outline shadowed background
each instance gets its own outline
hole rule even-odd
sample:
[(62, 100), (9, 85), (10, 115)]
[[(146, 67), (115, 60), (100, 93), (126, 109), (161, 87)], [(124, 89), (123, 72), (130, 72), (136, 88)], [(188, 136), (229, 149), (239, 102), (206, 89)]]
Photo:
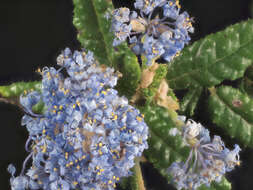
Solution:
[[(72, 23), (73, 5), (71, 0), (24, 0), (20, 1), (6, 0), (1, 0), (0, 3), (0, 71), (0, 85), (6, 85), (12, 82), (21, 81), (39, 80), (41, 78), (34, 72), (38, 67), (49, 66), (54, 66), (57, 55), (66, 47), (73, 49), (79, 49), (80, 45), (76, 38), (77, 33)], [(195, 32), (192, 36), (192, 42), (206, 35), (223, 29), (227, 26), (251, 17), (251, 0), (181, 0), (182, 9), (187, 11), (194, 19)], [(0, 119), (1, 123), (0, 140), (0, 190), (9, 190), (9, 175), (6, 170), (9, 163), (13, 163), (17, 168), (19, 173), (21, 169), (23, 161), (27, 155), (24, 149), (24, 145), (28, 134), (25, 128), (20, 126), (20, 121), (23, 114), (22, 111), (13, 106), (0, 103)], [(249, 180), (253, 177), (253, 149), (245, 149), (242, 154), (242, 166), (229, 174), (228, 177), (232, 184), (234, 190), (249, 190), (253, 185), (253, 180)], [(147, 190), (159, 189), (174, 189), (154, 170), (150, 164), (143, 164), (142, 167), (144, 177), (146, 181)], [(113, 0), (115, 7), (125, 6), (133, 9), (133, 0)], [(202, 121), (208, 125), (204, 115), (196, 114), (197, 121)], [(232, 145), (231, 139), (218, 131), (220, 136), (224, 136), (227, 144)]]

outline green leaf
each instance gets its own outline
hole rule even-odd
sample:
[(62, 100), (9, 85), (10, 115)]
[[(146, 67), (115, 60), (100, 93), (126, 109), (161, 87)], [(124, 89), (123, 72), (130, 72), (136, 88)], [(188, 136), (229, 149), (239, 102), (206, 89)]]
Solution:
[(140, 158), (136, 158), (135, 161), (135, 166), (132, 168), (131, 169), (132, 175), (128, 177), (122, 177), (118, 185), (124, 190), (145, 190), (144, 182), (140, 165)]
[(244, 22), (230, 26), (223, 31), (210, 35), (198, 41), (187, 47), (182, 51), (182, 55), (176, 58), (170, 65), (168, 69), (167, 79), (170, 87), (177, 89), (182, 89), (196, 87), (200, 86), (205, 87), (210, 87), (218, 84), (226, 79), (233, 80), (242, 77), (247, 67), (252, 63), (253, 55), (252, 53), (253, 49), (253, 20), (249, 20)]
[(110, 30), (111, 24), (111, 19), (105, 16), (112, 13), (113, 7), (111, 0), (73, 0), (74, 4), (74, 15), (73, 22), (78, 31), (78, 39), (81, 43), (81, 45), (89, 50), (93, 51), (96, 57), (100, 64), (104, 64), (113, 67), (118, 70), (123, 74), (123, 77), (119, 79), (118, 86), (120, 93), (130, 98), (134, 94), (141, 76), (141, 72), (136, 55), (129, 49), (126, 43), (121, 44), (115, 48), (112, 46), (113, 40), (113, 34)]
[(246, 70), (245, 75), (245, 77), (250, 78), (248, 79), (253, 80), (253, 64)]
[(253, 147), (253, 136), (252, 138), (253, 130), (253, 100), (246, 94), (238, 90), (231, 87), (226, 86), (222, 86), (217, 89), (211, 89), (211, 95), (208, 100), (208, 109), (211, 115), (213, 122), (223, 129), (233, 138), (240, 140), (244, 145)]
[(7, 98), (11, 98), (18, 97), (26, 91), (36, 90), (40, 91), (41, 89), (41, 81), (36, 81), (32, 82), (17, 82), (10, 85), (4, 86), (0, 86), (0, 97)]
[[(154, 78), (152, 82), (147, 88), (143, 88), (142, 91), (142, 92), (144, 96), (147, 101), (148, 104), (152, 102), (153, 99), (156, 94), (159, 87), (161, 83), (162, 79), (164, 79), (167, 73), (167, 65), (161, 64), (159, 64), (159, 67), (155, 70), (155, 74)], [(173, 93), (174, 92), (170, 93), (173, 94)]]
[(111, 23), (110, 19), (106, 18), (106, 15), (111, 13), (112, 9), (112, 3), (108, 0), (73, 0), (74, 4), (74, 15), (73, 22), (78, 31), (78, 40), (81, 42), (82, 46), (94, 52), (94, 53), (101, 64), (105, 64), (109, 66), (113, 65), (112, 61), (113, 57), (114, 50), (112, 46), (113, 36), (112, 32), (110, 30)]
[(176, 127), (176, 123), (172, 120), (167, 110), (164, 108), (156, 106), (148, 106), (144, 108), (143, 107), (142, 112), (145, 116), (145, 121), (149, 127), (151, 136), (148, 140), (149, 145), (149, 149), (145, 151), (145, 155), (150, 162), (159, 170), (161, 174), (169, 180), (166, 170), (170, 166), (172, 162), (186, 160), (189, 153), (189, 148), (183, 145), (182, 139), (180, 135), (173, 136), (169, 134), (170, 129)]
[(228, 180), (227, 182), (227, 179), (223, 177), (220, 183), (214, 182), (211, 184), (210, 188), (207, 187), (203, 185), (199, 188), (197, 189), (200, 190), (230, 190), (231, 188), (231, 184)]
[(36, 104), (32, 107), (32, 109), (33, 113), (40, 114), (44, 113), (46, 111), (46, 107), (43, 101), (41, 100)]
[(233, 187), (231, 187), (231, 183), (229, 181), (228, 182), (226, 178), (222, 178), (222, 181), (219, 183), (216, 182), (211, 185), (211, 189), (212, 188), (216, 190), (229, 190)]
[(239, 88), (242, 92), (247, 93), (252, 99), (253, 97), (253, 80), (250, 79), (246, 77), (244, 77), (241, 82)]
[(22, 107), (19, 102), (19, 96), (24, 93), (25, 94), (29, 92), (34, 90), (39, 91), (41, 90), (41, 82), (39, 81), (35, 81), (33, 82), (17, 82), (10, 85), (4, 86), (0, 86), (0, 102), (4, 102), (8, 104), (12, 104), (20, 107), (21, 109)]
[(244, 87), (247, 93), (253, 98), (253, 80), (252, 80), (248, 78), (245, 79)]
[[(170, 184), (170, 178), (167, 173), (167, 170), (172, 163), (176, 161), (178, 162), (186, 160), (188, 156), (190, 151), (189, 147), (183, 145), (182, 139), (180, 135), (172, 136), (169, 133), (170, 129), (175, 127), (179, 125), (175, 120), (176, 119), (171, 119), (171, 117), (167, 110), (161, 107), (155, 106), (149, 106), (140, 109), (145, 116), (145, 121), (149, 127), (151, 136), (148, 140), (149, 145), (149, 149), (144, 152), (146, 157), (154, 166), (168, 181)], [(204, 185), (199, 188), (199, 190), (231, 190), (231, 185), (224, 177), (220, 183), (212, 183), (210, 188), (205, 187)]]
[(129, 186), (131, 176), (129, 177), (123, 177), (121, 178), (119, 183), (117, 183), (117, 187), (121, 187), (119, 188), (123, 190), (127, 190), (127, 189)]
[(253, 65), (252, 65), (246, 70), (243, 80), (242, 79), (241, 84), (239, 88), (250, 96), (251, 96), (252, 99), (253, 97)]
[(129, 99), (133, 96), (138, 86), (138, 84), (141, 78), (141, 69), (138, 63), (137, 57), (128, 49), (126, 47), (125, 52), (122, 56), (121, 55), (118, 59), (117, 64), (118, 62), (117, 68), (120, 73), (122, 73), (123, 76), (119, 79), (117, 86), (117, 90), (119, 91), (120, 95), (124, 95)]
[(199, 87), (200, 88), (196, 88), (190, 89), (187, 93), (183, 98), (183, 99), (180, 103), (180, 113), (187, 116), (193, 116), (194, 114), (195, 109), (199, 100), (203, 88)]

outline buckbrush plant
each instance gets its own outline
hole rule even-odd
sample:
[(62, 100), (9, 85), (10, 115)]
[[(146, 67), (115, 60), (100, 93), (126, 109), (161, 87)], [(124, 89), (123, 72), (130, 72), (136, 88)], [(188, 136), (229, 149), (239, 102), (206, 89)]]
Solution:
[[(190, 33), (194, 33), (193, 20), (187, 12), (183, 12), (179, 0), (134, 0), (133, 9), (122, 7), (115, 9), (110, 1), (92, 0), (73, 0), (75, 6), (73, 23), (79, 31), (78, 38), (84, 49), (75, 51), (65, 48), (56, 60), (57, 67), (45, 67), (37, 71), (43, 80), (32, 82), (20, 82), (7, 86), (0, 86), (0, 101), (18, 105), (25, 113), (20, 124), (28, 130), (28, 137), (25, 147), (28, 155), (24, 160), (21, 172), (17, 175), (15, 166), (11, 162), (7, 169), (10, 174), (10, 185), (12, 190), (40, 189), (49, 190), (112, 190), (119, 186), (123, 189), (144, 190), (145, 186), (142, 176), (140, 164), (143, 160), (150, 162), (176, 189), (205, 190), (230, 190), (232, 185), (226, 180), (225, 174), (241, 164), (239, 153), (243, 147), (253, 147), (253, 101), (248, 82), (251, 78), (253, 54), (247, 50), (252, 47), (253, 33), (253, 21), (249, 20), (229, 27), (223, 31), (208, 36), (185, 47), (190, 41)], [(195, 116), (195, 111), (199, 101), (204, 89), (209, 92), (206, 102), (206, 109), (211, 121), (239, 143), (228, 149), (221, 137), (217, 135), (210, 136), (208, 128), (190, 118)], [(237, 79), (242, 81), (238, 88), (219, 84), (225, 79), (233, 81)], [(174, 92), (181, 89), (187, 90), (183, 98), (178, 99)]]

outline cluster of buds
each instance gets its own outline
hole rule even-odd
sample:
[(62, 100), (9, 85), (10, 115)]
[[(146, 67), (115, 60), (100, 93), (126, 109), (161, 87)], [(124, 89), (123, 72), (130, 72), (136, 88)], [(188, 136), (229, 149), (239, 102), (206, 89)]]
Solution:
[[(114, 69), (98, 64), (94, 59), (91, 52), (77, 51), (73, 53), (68, 48), (56, 59), (61, 69), (49, 68), (45, 67), (41, 73), (43, 75), (41, 92), (34, 91), (20, 97), (20, 101), (23, 106), (26, 113), (22, 119), (22, 125), (25, 125), (29, 133), (29, 138), (26, 144), (26, 148), (30, 153), (24, 163), (22, 173), (17, 177), (14, 176), (16, 170), (12, 164), (7, 168), (12, 175), (11, 182), (12, 190), (37, 189), (53, 190), (88, 189), (105, 190), (114, 189), (117, 183), (122, 176), (127, 176), (131, 174), (130, 170), (134, 165), (134, 158), (141, 155), (143, 150), (147, 148), (148, 128), (144, 121), (143, 117), (138, 110), (128, 104), (128, 99), (117, 96), (117, 91), (112, 88), (117, 84), (118, 73)], [(41, 101), (45, 104), (44, 114), (33, 114), (32, 107)], [(32, 166), (25, 172), (27, 162), (32, 158)], [(67, 74), (62, 72), (66, 68)]]
[(127, 8), (121, 8), (117, 9), (113, 12), (112, 27), (115, 37), (113, 44), (115, 46), (128, 39), (133, 51), (138, 55), (144, 55), (147, 60), (146, 64), (151, 65), (153, 61), (159, 58), (162, 58), (166, 61), (171, 61), (174, 57), (178, 55), (185, 45), (190, 41), (189, 32), (193, 32), (194, 30), (191, 23), (192, 20), (186, 11), (180, 14), (180, 7), (179, 0), (136, 0), (134, 5), (137, 11), (131, 11)]

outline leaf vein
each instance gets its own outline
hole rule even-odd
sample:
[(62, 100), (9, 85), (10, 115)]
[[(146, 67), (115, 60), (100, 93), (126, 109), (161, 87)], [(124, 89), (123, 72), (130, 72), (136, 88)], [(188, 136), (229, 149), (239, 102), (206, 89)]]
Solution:
[(252, 127), (252, 124), (247, 119), (243, 117), (244, 116), (239, 113), (241, 112), (236, 112), (229, 104), (225, 102), (225, 100), (220, 97), (217, 93), (214, 93), (214, 96), (225, 106), (233, 113), (236, 115), (239, 115), (244, 122), (248, 124), (248, 125)]
[(111, 61), (109, 56), (107, 44), (106, 44), (104, 35), (103, 34), (103, 33), (100, 28), (101, 26), (98, 16), (96, 8), (94, 4), (93, 0), (90, 0), (90, 1), (95, 13), (97, 22), (99, 27), (98, 28), (99, 32), (101, 35), (103, 39), (103, 43), (105, 48), (105, 52), (107, 56), (106, 56), (109, 62), (112, 64), (112, 61)]
[[(173, 78), (169, 79), (167, 79), (168, 82), (177, 80), (178, 79), (182, 78), (188, 75), (200, 85), (201, 85), (200, 80), (196, 80), (192, 75), (196, 73), (196, 72), (200, 72), (201, 70), (201, 68), (196, 68), (191, 71), (186, 73), (182, 73), (182, 75), (178, 75)], [(218, 59), (212, 64), (208, 65), (206, 68), (208, 71), (208, 68), (228, 57), (233, 56), (237, 52), (249, 44), (253, 42), (253, 39), (252, 39), (247, 42), (243, 44), (235, 51), (230, 54), (224, 56)], [(212, 72), (211, 74), (214, 76), (214, 75)]]

